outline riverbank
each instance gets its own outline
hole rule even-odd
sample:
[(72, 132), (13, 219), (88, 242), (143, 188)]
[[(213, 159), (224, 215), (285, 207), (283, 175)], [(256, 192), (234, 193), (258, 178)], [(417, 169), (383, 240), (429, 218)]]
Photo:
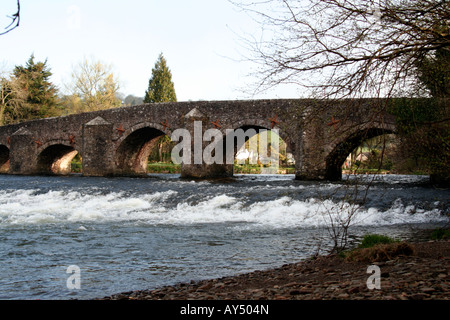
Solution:
[[(103, 300), (259, 300), (332, 300), (336, 299), (349, 300), (450, 300), (450, 240), (440, 240), (406, 244), (408, 249), (395, 256), (386, 256), (375, 261), (360, 259), (351, 259), (336, 255), (320, 256), (269, 270), (259, 271), (228, 277), (173, 285), (151, 290), (145, 290), (121, 293), (100, 299)], [(374, 276), (367, 271), (369, 265), (377, 265), (381, 274), (380, 289), (369, 289), (367, 283), (369, 277)]]
[[(235, 164), (233, 170), (234, 174), (261, 174), (265, 173), (288, 174), (295, 174), (295, 167), (279, 167), (275, 173), (272, 168), (258, 165), (251, 165), (247, 164), (239, 165)], [(151, 174), (168, 173), (170, 174), (181, 173), (181, 166), (177, 164), (161, 162), (152, 162), (148, 163), (147, 172)]]

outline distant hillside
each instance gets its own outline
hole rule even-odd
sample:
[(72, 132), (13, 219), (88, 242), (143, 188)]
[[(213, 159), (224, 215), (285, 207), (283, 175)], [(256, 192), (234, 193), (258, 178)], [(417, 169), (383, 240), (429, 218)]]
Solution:
[(143, 104), (144, 97), (137, 97), (133, 95), (128, 95), (123, 101), (123, 105), (126, 106), (131, 106)]

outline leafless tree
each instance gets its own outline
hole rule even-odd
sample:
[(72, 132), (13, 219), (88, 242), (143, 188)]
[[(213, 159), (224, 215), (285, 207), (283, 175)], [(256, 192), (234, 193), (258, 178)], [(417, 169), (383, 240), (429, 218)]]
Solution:
[(115, 76), (113, 72), (112, 66), (106, 64), (92, 57), (89, 59), (85, 58), (73, 68), (71, 83), (67, 84), (67, 89), (71, 95), (65, 98), (69, 113), (75, 113), (99, 110), (120, 107), (121, 101), (117, 96), (120, 85), (118, 80)]
[(0, 126), (13, 122), (14, 118), (21, 115), (21, 108), (26, 102), (27, 96), (27, 92), (28, 91), (24, 90), (25, 85), (23, 77), (14, 78), (7, 75), (0, 74)]
[(19, 26), (20, 22), (20, 2), (21, 1), (17, 0), (17, 12), (12, 15), (13, 16), (7, 16), (12, 20), (11, 23), (7, 26), (5, 27), (5, 31), (1, 33), (0, 32), (0, 36), (5, 34), (11, 31)]
[[(229, 0), (253, 17), (261, 26), (261, 33), (242, 36), (249, 53), (247, 58), (258, 66), (254, 74), (257, 78), (255, 93), (261, 92), (281, 84), (295, 84), (304, 89), (305, 94), (314, 98), (329, 99), (356, 98), (370, 97), (375, 98), (390, 98), (402, 96), (414, 97), (423, 97), (433, 95), (424, 87), (419, 85), (418, 66), (426, 66), (429, 61), (435, 61), (436, 52), (450, 51), (450, 7), (447, 0), (258, 0)], [(326, 209), (328, 221), (328, 231), (333, 241), (334, 251), (342, 250), (347, 246), (349, 228), (358, 212), (359, 204), (363, 203), (372, 182), (370, 180), (363, 190), (363, 197), (354, 197), (350, 191), (340, 202)], [(381, 108), (385, 108), (387, 99), (379, 99)], [(324, 111), (333, 107), (333, 102), (329, 105), (322, 104)], [(320, 117), (320, 110), (316, 109), (312, 116)], [(440, 117), (435, 120), (441, 123), (445, 117)], [(383, 141), (382, 156), (385, 146)]]
[(260, 22), (263, 29), (259, 36), (252, 35), (244, 38), (251, 52), (250, 59), (258, 64), (259, 81), (257, 89), (262, 90), (284, 83), (293, 83), (303, 86), (319, 96), (334, 97), (392, 97), (409, 87), (417, 62), (438, 49), (450, 50), (450, 7), (447, 0), (312, 0), (268, 0), (249, 3), (244, 0), (235, 4), (252, 15)]

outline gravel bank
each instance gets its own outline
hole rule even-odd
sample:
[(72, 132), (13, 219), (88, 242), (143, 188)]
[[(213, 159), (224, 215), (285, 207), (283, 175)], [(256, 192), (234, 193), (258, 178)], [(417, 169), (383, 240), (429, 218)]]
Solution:
[[(450, 263), (450, 241), (442, 240), (416, 243), (410, 244), (415, 251), (409, 255), (402, 255), (380, 261), (349, 261), (336, 255), (324, 256), (286, 265), (275, 269), (253, 272), (234, 276), (188, 283), (182, 283), (153, 290), (145, 290), (121, 293), (99, 299), (100, 300), (254, 300), (332, 300), (336, 299), (347, 300), (450, 300), (450, 284), (449, 279)], [(378, 265), (380, 274), (380, 289), (369, 289), (367, 285), (368, 278), (373, 275), (367, 271), (370, 265)]]

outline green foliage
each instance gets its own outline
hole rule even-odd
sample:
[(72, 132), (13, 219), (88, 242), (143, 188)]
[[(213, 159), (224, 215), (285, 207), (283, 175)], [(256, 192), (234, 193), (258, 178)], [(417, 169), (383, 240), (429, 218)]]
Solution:
[(415, 131), (420, 127), (426, 124), (438, 121), (440, 118), (442, 103), (439, 99), (429, 98), (398, 98), (396, 99), (391, 99), (388, 106), (388, 109), (390, 113), (396, 116), (396, 122), (399, 133), (406, 135)]
[(74, 173), (81, 173), (82, 171), (82, 160), (80, 155), (79, 153), (72, 159), (71, 164), (71, 172)]
[(180, 173), (181, 171), (181, 167), (179, 164), (167, 163), (158, 162), (154, 162), (152, 163), (148, 163), (148, 168), (147, 172), (150, 173), (169, 173), (171, 174), (176, 173)]
[(152, 71), (152, 75), (149, 81), (148, 89), (145, 94), (144, 103), (167, 102), (176, 102), (177, 100), (174, 87), (174, 83), (172, 81), (172, 75), (170, 70), (168, 67), (165, 59), (161, 53)]
[(446, 48), (442, 48), (435, 51), (433, 54), (424, 56), (416, 62), (417, 70), (417, 77), (432, 97), (450, 97), (450, 51)]
[[(152, 75), (149, 81), (148, 89), (145, 94), (143, 102), (145, 103), (168, 102), (176, 102), (177, 100), (174, 87), (174, 83), (172, 81), (172, 76), (165, 59), (161, 53), (152, 71)], [(168, 136), (164, 136), (159, 139), (156, 146), (152, 151), (149, 157), (149, 161), (162, 161), (167, 163), (171, 163), (170, 152), (173, 146), (173, 144)], [(154, 170), (159, 170), (160, 168), (149, 167), (150, 172), (154, 172)], [(172, 173), (175, 169), (165, 168), (165, 171)]]
[(11, 81), (15, 81), (18, 87), (18, 91), (22, 91), (22, 93), (25, 97), (22, 102), (18, 111), (11, 117), (10, 121), (15, 122), (42, 118), (60, 115), (61, 111), (59, 105), (59, 101), (56, 87), (50, 82), (51, 72), (47, 65), (47, 61), (43, 62), (34, 62), (34, 55), (31, 55), (25, 66), (16, 66), (13, 71)]
[[(431, 98), (400, 99), (393, 99), (388, 109), (396, 116), (397, 124), (402, 141), (402, 151), (404, 158), (412, 158), (417, 163), (421, 163), (424, 169), (430, 173), (432, 180), (445, 185), (450, 184), (450, 140), (450, 106), (449, 102), (450, 92), (450, 53), (446, 47), (419, 56), (416, 62), (415, 77), (419, 80), (417, 92), (425, 90)], [(435, 27), (441, 27), (438, 22)]]
[[(270, 167), (269, 165), (247, 164), (234, 164), (233, 169), (234, 173), (237, 174), (260, 174), (262, 170), (262, 168), (267, 167), (265, 168)], [(295, 174), (295, 167), (284, 166), (280, 166), (277, 171), (278, 174)]]
[(165, 135), (159, 137), (154, 148), (152, 150), (149, 155), (149, 162), (157, 162), (172, 163), (171, 156), (171, 151), (175, 144), (171, 140), (169, 136)]
[(438, 240), (449, 239), (450, 237), (450, 229), (438, 228), (434, 230), (433, 230), (431, 234), (431, 239), (434, 240)]
[(389, 111), (396, 116), (396, 120), (398, 129), (398, 133), (402, 141), (400, 151), (403, 157), (413, 159), (420, 169), (427, 171), (429, 174), (442, 176), (444, 180), (450, 171), (450, 140), (449, 103), (448, 98), (431, 98), (409, 99), (393, 99), (389, 107)]
[(369, 248), (379, 244), (388, 244), (397, 242), (397, 241), (387, 236), (375, 234), (369, 234), (364, 236), (361, 243), (358, 247), (361, 248)]

